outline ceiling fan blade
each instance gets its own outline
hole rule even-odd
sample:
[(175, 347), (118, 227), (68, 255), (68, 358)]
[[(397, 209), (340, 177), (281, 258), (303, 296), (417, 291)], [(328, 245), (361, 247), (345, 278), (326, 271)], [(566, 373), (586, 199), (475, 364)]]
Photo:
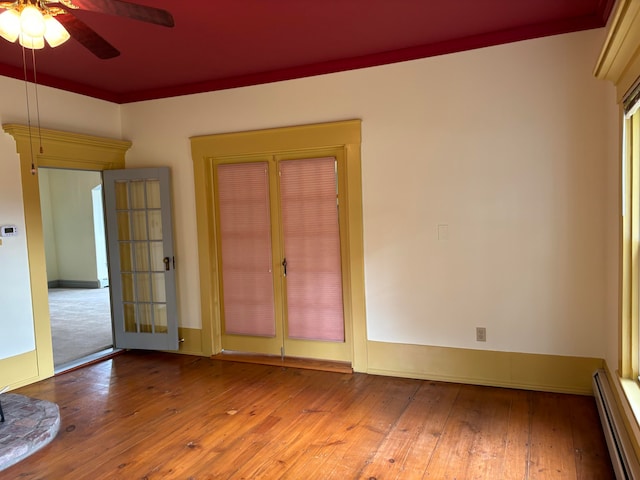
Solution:
[(77, 41), (99, 58), (102, 59), (109, 59), (119, 56), (120, 52), (91, 28), (71, 14), (60, 14), (55, 17), (67, 30), (72, 38)]
[(175, 24), (172, 14), (165, 10), (153, 7), (145, 6), (128, 2), (121, 0), (71, 0), (72, 4), (80, 9), (85, 10), (126, 17), (145, 22), (173, 28)]

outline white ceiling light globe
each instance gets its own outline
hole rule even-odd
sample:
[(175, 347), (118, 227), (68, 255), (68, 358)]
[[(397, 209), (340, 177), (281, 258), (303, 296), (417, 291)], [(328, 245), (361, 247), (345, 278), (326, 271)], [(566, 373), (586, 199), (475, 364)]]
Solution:
[(52, 47), (56, 47), (67, 41), (70, 37), (70, 35), (60, 22), (50, 15), (45, 15), (44, 18), (46, 28), (45, 29), (44, 37), (48, 44)]
[(45, 45), (45, 41), (43, 36), (35, 37), (31, 37), (25, 33), (21, 33), (19, 37), (19, 43), (26, 48), (33, 49), (33, 50), (38, 49), (42, 49)]
[(0, 15), (0, 36), (11, 42), (15, 42), (19, 35), (21, 31), (20, 24), (20, 16), (18, 12), (14, 10), (7, 10)]
[(45, 30), (45, 24), (43, 16), (39, 9), (33, 5), (27, 5), (22, 11), (20, 17), (21, 31), (31, 37), (43, 37)]

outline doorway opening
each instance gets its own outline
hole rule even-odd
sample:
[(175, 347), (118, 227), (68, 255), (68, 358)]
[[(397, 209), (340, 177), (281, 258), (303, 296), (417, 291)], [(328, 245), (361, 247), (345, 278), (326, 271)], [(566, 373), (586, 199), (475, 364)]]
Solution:
[(50, 319), (55, 373), (59, 373), (114, 353), (114, 348), (103, 203), (101, 172), (52, 168), (40, 168), (38, 173), (44, 238)]

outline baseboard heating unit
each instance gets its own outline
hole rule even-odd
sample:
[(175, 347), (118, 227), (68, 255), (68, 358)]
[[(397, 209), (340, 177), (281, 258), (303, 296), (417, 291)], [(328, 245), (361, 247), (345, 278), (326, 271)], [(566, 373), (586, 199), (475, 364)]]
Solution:
[(606, 373), (604, 369), (598, 369), (593, 376), (593, 389), (597, 407), (611, 459), (617, 480), (640, 480), (640, 466), (625, 427)]

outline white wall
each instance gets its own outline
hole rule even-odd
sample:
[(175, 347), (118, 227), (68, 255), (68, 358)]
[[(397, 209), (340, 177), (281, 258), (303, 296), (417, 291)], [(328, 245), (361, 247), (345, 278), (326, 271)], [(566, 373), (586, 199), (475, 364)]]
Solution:
[[(0, 359), (11, 357), (34, 349), (34, 339), (26, 240), (24, 233), (24, 216), (18, 155), (13, 137), (1, 131), (0, 136), (0, 224), (16, 224), (22, 233), (18, 237), (4, 241), (0, 249)], [(120, 123), (120, 106), (109, 103), (44, 87), (38, 87), (41, 127), (117, 138), (121, 138)], [(25, 86), (23, 82), (0, 76), (0, 124), (12, 123), (27, 124)], [(34, 90), (30, 86), (32, 119), (35, 123)]]
[(1, 238), (0, 253), (0, 320), (0, 359), (35, 350), (34, 324), (30, 321), (31, 315), (30, 279), (27, 264), (27, 253), (25, 235), (24, 212), (22, 202), (22, 190), (20, 182), (15, 180), (19, 177), (19, 163), (14, 159), (15, 143), (12, 149), (10, 144), (0, 141), (0, 225), (17, 225), (18, 237)]
[[(602, 357), (611, 353), (610, 330), (615, 298), (615, 247), (616, 185), (611, 166), (615, 119), (613, 86), (593, 78), (592, 71), (604, 38), (603, 29), (516, 43), (405, 63), (239, 89), (124, 105), (122, 109), (123, 135), (134, 143), (127, 157), (127, 167), (168, 165), (172, 168), (180, 324), (185, 327), (200, 328), (199, 289), (193, 175), (189, 140), (190, 136), (359, 118), (362, 122), (367, 333), (370, 340), (536, 353)], [(487, 327), (487, 343), (475, 343), (475, 326)], [(437, 240), (439, 224), (448, 225), (448, 240)]]
[(58, 267), (57, 250), (54, 219), (51, 198), (51, 193), (49, 175), (51, 169), (41, 169), (39, 172), (39, 188), (41, 204), (41, 211), (43, 226), (43, 235), (45, 252), (47, 279), (50, 282), (60, 279)]
[(102, 183), (92, 189), (92, 213), (95, 243), (96, 266), (97, 270), (97, 278), (103, 288), (109, 284), (109, 276), (108, 259), (103, 200), (103, 194)]
[(95, 234), (93, 215), (93, 206), (92, 189), (101, 184), (101, 173), (93, 172), (59, 169), (49, 169), (47, 173), (49, 178), (49, 198), (44, 200), (41, 196), (41, 203), (48, 202), (51, 208), (56, 260), (58, 276), (48, 280), (59, 280), (89, 282), (96, 282), (100, 280), (97, 269)]

